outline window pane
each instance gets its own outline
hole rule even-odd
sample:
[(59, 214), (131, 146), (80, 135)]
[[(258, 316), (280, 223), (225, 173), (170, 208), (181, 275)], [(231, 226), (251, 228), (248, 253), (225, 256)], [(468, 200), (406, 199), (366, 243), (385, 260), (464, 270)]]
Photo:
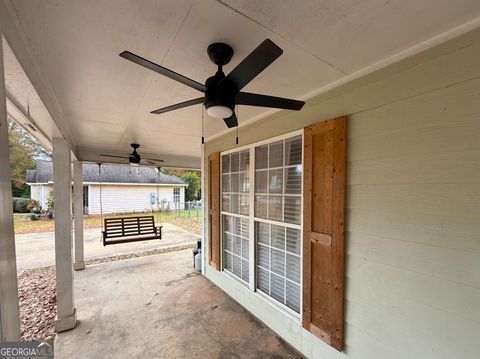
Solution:
[(240, 219), (240, 222), (241, 236), (248, 239), (249, 237), (249, 223), (247, 219)]
[(235, 174), (231, 174), (231, 192), (239, 192), (239, 174), (237, 173)]
[(276, 169), (274, 170), (269, 170), (269, 192), (272, 193), (282, 193), (283, 191), (283, 169)]
[(239, 170), (239, 153), (237, 152), (230, 154), (231, 158), (230, 163), (231, 168), (231, 172), (238, 172)]
[(240, 173), (239, 182), (240, 182), (239, 187), (239, 191), (244, 193), (248, 193), (249, 191), (249, 176), (248, 172), (243, 172), (245, 173)]
[(249, 213), (249, 196), (247, 195), (239, 195), (239, 202), (240, 200), (239, 207), (239, 213), (244, 215), (248, 215)]
[(223, 194), (222, 197), (222, 210), (228, 212), (230, 212), (230, 195), (226, 194)]
[(248, 171), (249, 167), (249, 150), (245, 150), (240, 153), (240, 171)]
[(284, 303), (285, 292), (283, 291), (285, 290), (284, 283), (284, 279), (281, 277), (272, 273), (271, 274), (271, 296), (273, 297), (282, 303)]
[(282, 167), (283, 165), (283, 141), (280, 141), (269, 145), (269, 168), (276, 167)]
[(231, 272), (233, 269), (232, 256), (233, 255), (227, 252), (224, 252), (224, 268), (229, 271)]
[(240, 278), (241, 278), (241, 259), (238, 257), (234, 255), (233, 256), (233, 274), (234, 274)]
[(222, 173), (229, 173), (230, 171), (230, 155), (228, 154), (222, 156)]
[(229, 192), (231, 191), (230, 180), (230, 175), (228, 174), (226, 175), (222, 175), (222, 192)]
[(286, 257), (286, 273), (287, 273), (286, 277), (291, 280), (297, 282), (295, 283), (300, 283), (300, 257), (289, 254), (287, 254)]
[(233, 194), (231, 195), (230, 208), (230, 212), (235, 213), (239, 213), (239, 199), (238, 194)]
[(270, 293), (269, 288), (269, 283), (270, 281), (269, 276), (269, 272), (261, 268), (258, 268), (257, 273), (257, 287), (264, 292), (268, 294)]
[(291, 282), (287, 281), (286, 284), (286, 305), (298, 313), (300, 312), (300, 286)]
[(290, 194), (301, 194), (301, 184), (302, 166), (298, 166), (287, 168), (285, 170), (285, 193)]
[(242, 260), (242, 279), (246, 281), (247, 282), (249, 282), (249, 266), (248, 261), (244, 260)]
[(257, 258), (258, 265), (262, 266), (264, 268), (270, 269), (270, 261), (269, 248), (265, 246), (259, 244), (257, 247), (258, 255), (258, 260)]
[(272, 247), (278, 248), (282, 250), (285, 250), (285, 227), (275, 225), (271, 225), (271, 243)]
[(224, 215), (223, 218), (223, 231), (227, 232), (232, 233), (233, 228), (232, 223), (233, 218), (230, 216)]
[(289, 223), (300, 224), (301, 212), (301, 198), (296, 196), (294, 197), (285, 197), (284, 220), (285, 222)]
[(265, 146), (260, 146), (255, 148), (255, 168), (258, 169), (263, 169), (268, 167), (268, 145), (263, 145)]
[(241, 256), (241, 237), (237, 236), (233, 236), (233, 254), (238, 255), (236, 256)]
[(268, 180), (268, 171), (264, 170), (265, 171), (256, 171), (255, 174), (255, 193), (267, 193), (268, 187), (267, 188)]
[(285, 276), (285, 252), (275, 249), (271, 248), (271, 271), (283, 277)]
[(232, 250), (232, 235), (227, 233), (225, 233), (224, 236), (224, 246), (225, 250), (231, 252)]
[(296, 165), (302, 163), (302, 139), (301, 135), (299, 136), (285, 140), (285, 166)]
[(255, 224), (256, 228), (255, 229), (256, 231), (255, 236), (258, 243), (262, 243), (268, 245), (269, 245), (270, 242), (269, 237), (269, 229), (270, 225), (262, 222), (256, 222)]
[(241, 254), (242, 258), (247, 259), (249, 259), (249, 241), (246, 239), (242, 239), (242, 247)]
[(255, 216), (261, 218), (267, 218), (267, 211), (268, 197), (266, 196), (255, 196)]
[(237, 217), (232, 217), (232, 234), (240, 236), (241, 234), (241, 219)]
[(269, 196), (268, 199), (268, 219), (280, 221), (282, 221), (282, 201), (283, 197), (281, 196)]
[(301, 253), (301, 245), (300, 234), (300, 230), (295, 229), (291, 228), (287, 228), (286, 231), (286, 245), (287, 251), (292, 253), (299, 254)]

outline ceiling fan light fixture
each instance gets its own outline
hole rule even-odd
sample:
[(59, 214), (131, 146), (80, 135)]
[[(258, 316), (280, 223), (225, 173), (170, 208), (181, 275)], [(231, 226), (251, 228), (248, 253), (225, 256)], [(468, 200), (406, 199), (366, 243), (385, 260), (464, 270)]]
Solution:
[(231, 117), (233, 113), (232, 109), (226, 106), (218, 105), (214, 105), (216, 106), (211, 106), (207, 108), (207, 112), (209, 116), (216, 118), (220, 118), (222, 119)]

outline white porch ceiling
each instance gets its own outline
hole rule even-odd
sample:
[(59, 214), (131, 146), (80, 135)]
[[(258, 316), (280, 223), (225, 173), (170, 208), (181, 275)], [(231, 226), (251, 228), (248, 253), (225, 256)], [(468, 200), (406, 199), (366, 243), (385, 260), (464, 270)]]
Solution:
[[(284, 50), (284, 54), (244, 89), (248, 91), (301, 99), (306, 99), (333, 83), (337, 83), (423, 42), (480, 17), (480, 2), (476, 0), (401, 0), (391, 1), (369, 0), (306, 1), (250, 0), (166, 0), (160, 1), (92, 0), (53, 1), (7, 0), (11, 15), (16, 18), (17, 31), (23, 33), (23, 46), (29, 48), (36, 68), (61, 110), (56, 112), (49, 109), (55, 122), (59, 122), (76, 147), (79, 159), (94, 160), (98, 153), (124, 153), (129, 151), (129, 143), (138, 141), (142, 146), (139, 152), (167, 158), (170, 165), (200, 162), (201, 105), (161, 115), (150, 115), (151, 110), (200, 96), (198, 92), (127, 61), (117, 56), (122, 50), (129, 50), (202, 83), (217, 70), (208, 58), (206, 48), (212, 42), (227, 42), (235, 51), (232, 62), (224, 68), (227, 73), (266, 38), (270, 38)], [(243, 106), (239, 108), (239, 124), (266, 116), (270, 110)], [(206, 115), (206, 137), (212, 137), (226, 130), (222, 120), (210, 118)], [(10, 91), (21, 106), (26, 104), (26, 95), (10, 81)], [(13, 51), (21, 44), (11, 43)]]

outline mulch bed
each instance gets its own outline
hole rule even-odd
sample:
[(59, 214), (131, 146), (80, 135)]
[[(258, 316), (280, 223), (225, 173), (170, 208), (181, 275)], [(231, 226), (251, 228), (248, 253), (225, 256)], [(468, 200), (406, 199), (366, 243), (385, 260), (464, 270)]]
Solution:
[[(49, 266), (47, 267), (37, 268), (25, 270), (19, 275), (18, 282), (20, 314), (21, 330), (21, 340), (28, 341), (51, 340), (55, 335), (54, 323), (56, 312), (55, 268), (55, 266)], [(147, 251), (118, 255), (107, 257), (90, 259), (85, 261), (87, 265), (103, 263), (148, 256), (177, 251), (184, 250), (196, 247), (196, 243), (188, 244), (156, 249)]]

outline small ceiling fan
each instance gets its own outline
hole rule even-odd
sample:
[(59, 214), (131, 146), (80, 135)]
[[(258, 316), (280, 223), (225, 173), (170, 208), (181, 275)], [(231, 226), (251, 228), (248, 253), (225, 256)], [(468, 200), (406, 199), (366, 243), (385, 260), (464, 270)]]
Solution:
[[(139, 166), (140, 164), (157, 165), (164, 162), (163, 160), (159, 159), (141, 158), (140, 154), (137, 153), (137, 149), (141, 146), (140, 145), (136, 143), (132, 143), (131, 146), (133, 148), (133, 152), (126, 156), (111, 155), (105, 154), (100, 154), (100, 156), (105, 157), (117, 158), (128, 159), (130, 165), (135, 166)], [(142, 159), (145, 163), (141, 163)]]
[(123, 51), (120, 56), (135, 63), (204, 93), (204, 96), (155, 110), (152, 114), (159, 114), (202, 103), (210, 116), (217, 118), (223, 118), (228, 128), (238, 126), (238, 122), (234, 111), (235, 105), (245, 105), (294, 110), (298, 111), (302, 108), (305, 102), (296, 100), (240, 91), (244, 87), (282, 54), (283, 50), (270, 40), (266, 39), (254, 50), (235, 68), (226, 76), (223, 72), (222, 67), (230, 62), (233, 55), (233, 50), (229, 45), (222, 43), (214, 43), (208, 46), (207, 50), (210, 60), (218, 66), (218, 70), (214, 76), (208, 78), (204, 85), (128, 51)]

